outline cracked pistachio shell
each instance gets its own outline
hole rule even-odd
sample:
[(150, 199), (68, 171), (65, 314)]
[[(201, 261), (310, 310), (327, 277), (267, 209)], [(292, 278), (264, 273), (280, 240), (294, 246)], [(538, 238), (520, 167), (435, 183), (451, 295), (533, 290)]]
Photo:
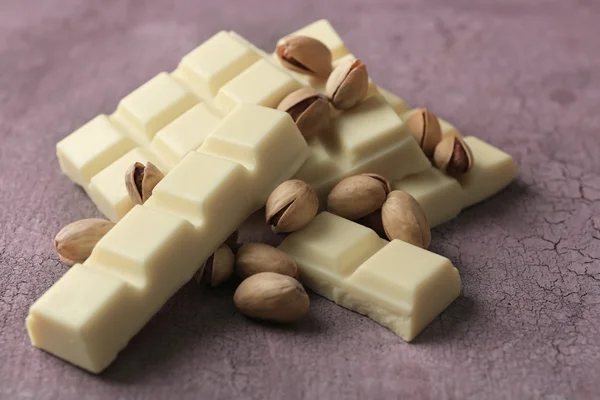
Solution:
[(301, 133), (307, 140), (329, 129), (331, 121), (331, 112), (328, 100), (319, 92), (312, 88), (301, 88), (291, 93), (282, 100), (276, 109), (287, 112), (293, 119)]
[(235, 257), (228, 245), (222, 244), (207, 260), (198, 271), (195, 276), (195, 280), (199, 283), (205, 283), (213, 287), (215, 287), (225, 282), (232, 276), (234, 271)]
[(54, 241), (54, 245), (61, 261), (68, 266), (84, 262), (90, 255), (97, 242), (116, 224), (105, 219), (90, 218), (76, 221), (62, 228), (56, 236)]
[(308, 311), (310, 304), (309, 298), (300, 282), (291, 277), (271, 272), (261, 272), (247, 278), (239, 285), (234, 295), (234, 304), (241, 313), (251, 318), (282, 323), (290, 323), (301, 319)]
[(391, 240), (398, 239), (425, 249), (429, 247), (431, 240), (430, 228), (426, 217), (420, 205), (412, 196), (405, 192), (400, 190), (391, 191), (381, 209), (383, 227), (387, 236)]
[(365, 98), (368, 90), (368, 75), (366, 67), (359, 59), (355, 60), (348, 60), (339, 64), (333, 71), (326, 82), (326, 93), (335, 108), (343, 110), (353, 107)]
[(450, 136), (441, 140), (435, 149), (434, 156), (434, 164), (443, 172), (451, 176), (456, 177), (464, 174), (472, 167), (473, 161), (473, 155), (468, 145), (458, 136)]
[(277, 233), (292, 232), (301, 229), (310, 223), (317, 213), (319, 205), (318, 197), (310, 185), (301, 180), (293, 179), (284, 182), (277, 187), (271, 194), (267, 200), (265, 208), (265, 212), (266, 222), (272, 226), (273, 231)]
[(329, 212), (351, 220), (356, 220), (368, 215), (381, 207), (391, 189), (388, 181), (384, 177), (374, 174), (362, 174), (346, 178), (339, 182), (330, 192), (327, 199), (327, 208)]
[(261, 243), (245, 243), (238, 251), (236, 255), (236, 271), (239, 277), (245, 279), (260, 272), (271, 272), (289, 276), (295, 278), (298, 276), (298, 268), (296, 262), (288, 255), (284, 252), (272, 246)]
[(408, 130), (415, 139), (425, 154), (429, 157), (433, 156), (437, 144), (441, 141), (442, 133), (438, 119), (432, 112), (425, 108), (420, 108), (413, 113), (406, 122), (406, 126)]
[(332, 56), (330, 51), (320, 40), (305, 36), (290, 36), (284, 40), (282, 44), (277, 47), (276, 53), (282, 65), (291, 70), (307, 75), (327, 78), (332, 70)]
[(154, 188), (162, 179), (164, 175), (155, 165), (148, 161), (146, 166), (139, 162), (137, 162), (128, 168), (125, 174), (125, 183), (128, 194), (134, 204), (143, 204), (151, 195)]

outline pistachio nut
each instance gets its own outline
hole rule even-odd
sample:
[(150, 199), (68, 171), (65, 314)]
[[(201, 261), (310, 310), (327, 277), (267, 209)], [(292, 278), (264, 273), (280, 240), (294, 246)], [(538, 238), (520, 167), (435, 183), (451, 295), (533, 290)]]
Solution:
[(291, 70), (307, 75), (327, 78), (332, 70), (332, 56), (330, 51), (320, 40), (305, 36), (289, 36), (276, 48), (276, 53), (282, 65)]
[(272, 272), (296, 278), (298, 275), (298, 268), (296, 262), (284, 252), (276, 248), (266, 244), (258, 243), (245, 243), (238, 251), (236, 255), (236, 272), (240, 278), (245, 279), (252, 275), (262, 272)]
[(457, 177), (467, 172), (473, 166), (473, 155), (468, 145), (459, 136), (448, 136), (440, 141), (438, 145), (436, 146), (434, 154), (434, 164), (443, 172), (453, 177)]
[(277, 109), (288, 113), (296, 123), (298, 128), (302, 134), (307, 140), (328, 130), (331, 122), (331, 112), (329, 102), (324, 95), (312, 88), (301, 88), (291, 93), (282, 100), (278, 106)]
[(382, 221), (383, 227), (387, 236), (390, 240), (398, 239), (412, 244), (425, 249), (429, 247), (431, 240), (430, 228), (426, 217), (423, 210), (419, 204), (412, 196), (405, 192), (400, 190), (391, 191), (382, 207)]
[(354, 60), (349, 60), (342, 62), (333, 70), (326, 83), (326, 93), (335, 108), (343, 110), (353, 107), (365, 98), (368, 91), (369, 79), (366, 67), (359, 59)]
[(405, 126), (420, 146), (425, 154), (429, 157), (433, 156), (436, 146), (440, 141), (442, 137), (442, 131), (437, 117), (432, 112), (425, 108), (416, 109), (408, 119)]
[(226, 244), (222, 244), (206, 261), (199, 269), (194, 278), (198, 283), (210, 285), (211, 287), (215, 287), (227, 281), (233, 274), (235, 261), (235, 257), (231, 249)]
[(64, 264), (71, 266), (75, 264), (84, 262), (90, 255), (97, 242), (116, 224), (104, 219), (91, 218), (89, 219), (83, 219), (69, 224), (60, 230), (56, 236), (54, 241), (54, 245), (60, 259)]
[(346, 178), (339, 182), (330, 192), (327, 199), (327, 210), (332, 213), (351, 220), (356, 220), (362, 218), (380, 208), (383, 204), (388, 194), (391, 190), (390, 185), (386, 178), (376, 174), (362, 174)]
[(309, 297), (301, 284), (295, 278), (271, 272), (260, 272), (245, 279), (238, 287), (234, 295), (234, 304), (241, 313), (249, 317), (263, 320), (284, 323), (294, 322), (302, 318), (308, 311), (310, 304)]
[(134, 204), (143, 204), (151, 195), (154, 188), (162, 179), (164, 175), (154, 164), (148, 161), (146, 166), (139, 162), (137, 162), (128, 168), (125, 174), (125, 183), (128, 194)]
[(270, 224), (274, 232), (278, 233), (287, 232), (292, 232), (302, 228), (309, 224), (315, 216), (319, 207), (319, 203), (317, 195), (310, 185), (301, 180), (293, 179), (284, 182), (277, 187), (271, 194), (267, 200), (265, 208), (265, 212), (266, 222)]

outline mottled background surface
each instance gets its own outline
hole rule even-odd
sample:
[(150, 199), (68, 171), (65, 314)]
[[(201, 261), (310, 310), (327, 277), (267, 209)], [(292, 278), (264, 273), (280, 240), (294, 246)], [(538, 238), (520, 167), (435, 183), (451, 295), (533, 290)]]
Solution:
[[(600, 392), (600, 83), (600, 2), (595, 0), (311, 1), (239, 1), (150, 1), (0, 0), (0, 355), (0, 398), (73, 399), (127, 398), (370, 399), (412, 398), (417, 399), (596, 399)], [(97, 114), (111, 112), (122, 97), (160, 71), (173, 69), (179, 58), (220, 29), (234, 29), (261, 47), (272, 49), (278, 37), (322, 17), (331, 19), (351, 50), (365, 61), (375, 82), (390, 89), (414, 105), (427, 105), (470, 135), (476, 135), (514, 155), (520, 166), (519, 178), (501, 194), (434, 231), (432, 250), (450, 258), (461, 272), (465, 293), (410, 346), (370, 320), (313, 295), (309, 318), (292, 328), (273, 327), (251, 322), (234, 311), (231, 287), (203, 292), (189, 284), (143, 329), (102, 376), (92, 376), (30, 346), (23, 323), (30, 304), (66, 271), (53, 251), (52, 238), (63, 225), (77, 219), (99, 215), (90, 200), (58, 170), (54, 143)], [(257, 219), (243, 228), (243, 239), (274, 241)]]

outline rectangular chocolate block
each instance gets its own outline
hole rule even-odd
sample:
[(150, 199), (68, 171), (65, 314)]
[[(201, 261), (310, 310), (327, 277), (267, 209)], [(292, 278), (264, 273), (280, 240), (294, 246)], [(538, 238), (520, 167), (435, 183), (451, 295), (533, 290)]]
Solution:
[(380, 239), (374, 231), (363, 226), (327, 212), (321, 212), (306, 228), (288, 235), (279, 248), (295, 259), (299, 267), (301, 281), (312, 290), (344, 307), (366, 315), (380, 324), (388, 328), (407, 341), (413, 340), (427, 325), (459, 296), (461, 283), (458, 271), (448, 259), (407, 243), (397, 240), (390, 242)]
[[(230, 136), (228, 131), (219, 133), (223, 143), (214, 148), (214, 154), (196, 151), (190, 153), (155, 187), (152, 197), (142, 206), (136, 206), (101, 239), (86, 262), (71, 269), (30, 307), (27, 325), (32, 344), (91, 372), (98, 373), (105, 369), (129, 341), (175, 292), (190, 279), (202, 264), (229, 235), (253, 212), (263, 205), (269, 190), (293, 175), (308, 155), (307, 144), (289, 115), (284, 112), (243, 104), (224, 119), (221, 124), (245, 127), (246, 137)], [(248, 117), (245, 123), (235, 119)]]

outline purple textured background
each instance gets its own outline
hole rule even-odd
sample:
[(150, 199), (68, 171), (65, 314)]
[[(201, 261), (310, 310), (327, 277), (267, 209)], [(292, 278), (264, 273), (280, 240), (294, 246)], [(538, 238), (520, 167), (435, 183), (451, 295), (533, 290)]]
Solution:
[[(216, 0), (178, 2), (148, 1), (3, 0), (0, 7), (0, 397), (9, 399), (146, 398), (320, 398), (527, 399), (594, 398), (600, 393), (600, 309), (600, 51), (600, 2), (593, 0), (557, 0), (297, 1), (256, 1), (252, 7)], [(55, 142), (97, 114), (111, 112), (123, 96), (161, 70), (172, 70), (180, 57), (220, 29), (233, 29), (261, 47), (272, 49), (277, 38), (318, 18), (330, 18), (352, 51), (366, 62), (375, 81), (416, 105), (427, 105), (470, 135), (476, 135), (514, 155), (520, 166), (519, 178), (502, 194), (461, 214), (456, 220), (434, 230), (431, 250), (449, 257), (461, 272), (465, 293), (411, 345), (371, 321), (314, 295), (307, 320), (293, 327), (277, 327), (251, 322), (235, 312), (232, 302), (233, 286), (201, 292), (193, 284), (183, 288), (143, 330), (104, 374), (95, 377), (30, 346), (23, 323), (29, 305), (66, 271), (53, 252), (52, 237), (69, 221), (99, 215), (84, 193), (60, 174), (55, 154)], [(242, 239), (274, 241), (257, 219), (242, 230)]]

